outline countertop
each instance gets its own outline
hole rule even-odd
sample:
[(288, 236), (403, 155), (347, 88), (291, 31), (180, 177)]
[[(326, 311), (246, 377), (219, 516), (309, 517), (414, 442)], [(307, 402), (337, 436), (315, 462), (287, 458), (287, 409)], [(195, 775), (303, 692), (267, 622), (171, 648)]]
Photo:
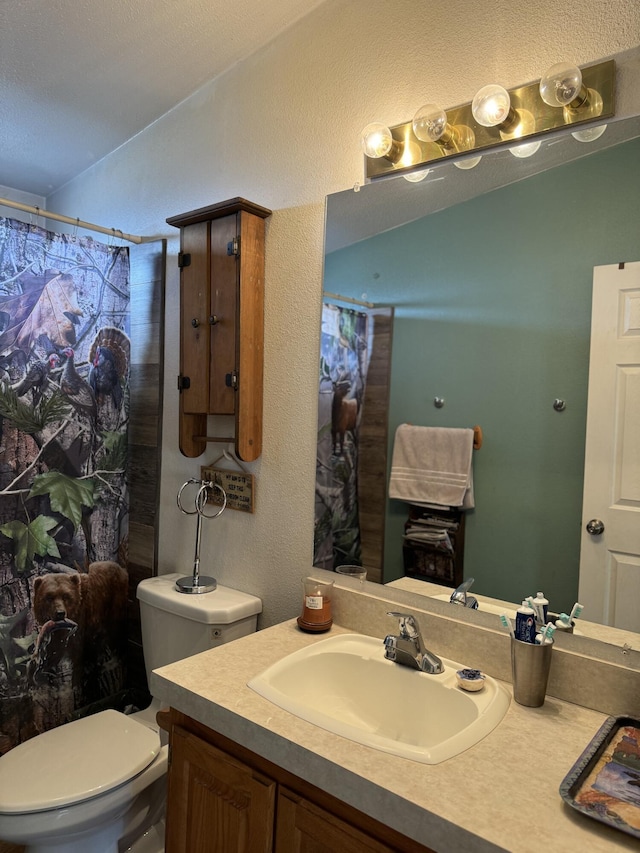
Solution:
[(577, 813), (563, 803), (558, 792), (560, 783), (605, 720), (607, 715), (550, 697), (540, 709), (525, 708), (512, 701), (504, 719), (494, 731), (469, 750), (438, 765), (426, 765), (379, 752), (325, 731), (280, 709), (247, 687), (247, 681), (283, 656), (335, 633), (350, 633), (334, 623), (330, 633), (311, 635), (300, 632), (294, 619), (154, 671), (150, 688), (162, 701), (415, 840), (443, 853), (480, 853), (505, 849), (514, 853), (538, 853), (545, 848), (594, 853), (639, 849), (639, 841)]

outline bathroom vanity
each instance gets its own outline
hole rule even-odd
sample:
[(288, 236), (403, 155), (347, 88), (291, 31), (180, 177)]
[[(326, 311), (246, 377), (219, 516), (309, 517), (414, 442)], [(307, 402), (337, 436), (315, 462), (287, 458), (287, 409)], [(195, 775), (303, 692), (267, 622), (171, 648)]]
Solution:
[[(475, 746), (440, 764), (428, 765), (390, 755), (336, 735), (287, 712), (251, 690), (246, 683), (282, 658), (334, 634), (357, 632), (381, 637), (393, 625), (386, 614), (390, 603), (377, 593), (361, 594), (345, 588), (334, 599), (334, 625), (328, 635), (302, 634), (294, 619), (156, 671), (152, 677), (152, 687), (170, 707), (171, 755), (166, 852), (215, 850), (278, 851), (427, 851), (459, 853), (505, 850), (522, 853), (561, 843), (565, 851), (604, 853), (619, 850), (637, 850), (637, 840), (573, 812), (561, 801), (558, 786), (608, 715), (550, 696), (540, 709), (523, 708), (512, 701), (502, 723)], [(489, 669), (485, 660), (495, 658), (496, 678), (508, 664), (508, 637), (497, 631), (484, 633), (442, 615), (418, 614), (432, 649), (449, 656), (454, 634), (468, 649), (464, 663)], [(467, 631), (474, 632), (475, 641), (469, 644)], [(638, 673), (631, 674), (635, 692)]]
[(170, 713), (171, 761), (168, 799), (166, 853), (194, 853), (217, 850), (232, 851), (294, 853), (313, 845), (312, 850), (388, 853), (403, 851), (414, 853), (433, 853), (432, 849), (409, 839), (312, 784), (172, 708)]

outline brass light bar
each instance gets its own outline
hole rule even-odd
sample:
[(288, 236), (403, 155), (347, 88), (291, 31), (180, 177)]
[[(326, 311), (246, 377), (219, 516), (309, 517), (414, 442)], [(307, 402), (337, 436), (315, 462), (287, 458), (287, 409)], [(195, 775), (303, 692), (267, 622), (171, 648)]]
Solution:
[(393, 139), (404, 153), (395, 163), (384, 157), (373, 158), (365, 157), (365, 175), (367, 179), (374, 179), (393, 174), (406, 174), (430, 164), (473, 153), (478, 154), (496, 147), (511, 147), (522, 142), (538, 138), (546, 133), (566, 127), (575, 128), (614, 116), (615, 63), (612, 59), (590, 66), (581, 68), (584, 88), (597, 91), (603, 104), (596, 114), (590, 108), (569, 110), (547, 105), (540, 96), (539, 81), (509, 90), (512, 106), (517, 110), (528, 111), (534, 118), (536, 127), (531, 131), (506, 139), (501, 136), (498, 127), (485, 127), (477, 123), (472, 114), (471, 102), (446, 110), (447, 122), (452, 126), (462, 125), (471, 128), (475, 137), (475, 144), (471, 148), (461, 151), (441, 146), (436, 143), (420, 141), (414, 134), (411, 121), (390, 128)]

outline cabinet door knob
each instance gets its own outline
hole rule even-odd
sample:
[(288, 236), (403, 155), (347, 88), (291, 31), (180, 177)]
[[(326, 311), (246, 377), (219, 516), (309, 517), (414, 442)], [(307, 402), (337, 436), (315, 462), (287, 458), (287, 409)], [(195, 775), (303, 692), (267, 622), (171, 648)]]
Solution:
[(200, 324), (200, 322), (197, 318), (193, 318), (191, 321), (191, 324), (193, 328), (198, 328)]
[(220, 322), (220, 318), (216, 315), (210, 315), (209, 318), (209, 323), (212, 327)]

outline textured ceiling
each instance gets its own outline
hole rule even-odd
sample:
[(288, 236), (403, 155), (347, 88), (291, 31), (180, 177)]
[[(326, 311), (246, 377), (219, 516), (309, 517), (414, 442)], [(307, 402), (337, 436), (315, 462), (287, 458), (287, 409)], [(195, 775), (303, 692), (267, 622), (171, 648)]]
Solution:
[(127, 0), (2, 0), (0, 7), (0, 185), (46, 196), (145, 128), (204, 84), (260, 48), (324, 0)]

